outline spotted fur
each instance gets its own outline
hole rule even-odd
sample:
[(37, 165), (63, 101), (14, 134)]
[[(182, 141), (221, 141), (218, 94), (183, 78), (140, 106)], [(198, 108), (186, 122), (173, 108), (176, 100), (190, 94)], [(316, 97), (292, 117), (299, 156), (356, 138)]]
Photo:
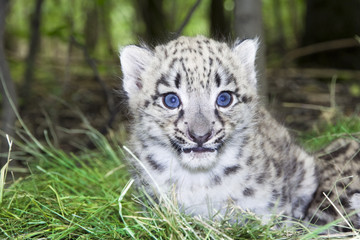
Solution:
[[(317, 153), (318, 159), (317, 163), (320, 181), (313, 200), (310, 205), (307, 214), (307, 220), (312, 223), (318, 225), (323, 225), (345, 217), (351, 226), (349, 226), (345, 221), (340, 222), (334, 229), (344, 231), (352, 231), (351, 227), (356, 229), (360, 229), (360, 141), (356, 138), (340, 138), (333, 142), (328, 146)], [(328, 198), (324, 197), (324, 193)]]
[[(255, 61), (257, 46), (257, 40), (247, 40), (230, 45), (199, 36), (197, 37), (181, 37), (164, 45), (160, 45), (153, 49), (133, 45), (123, 48), (120, 53), (123, 76), (123, 86), (128, 98), (129, 108), (134, 117), (131, 127), (129, 145), (147, 171), (133, 158), (129, 158), (131, 165), (135, 167), (134, 175), (139, 185), (143, 185), (150, 194), (158, 196), (162, 193), (173, 196), (181, 208), (188, 213), (210, 217), (217, 213), (225, 213), (227, 208), (232, 204), (242, 209), (251, 211), (266, 218), (273, 214), (281, 214), (296, 218), (304, 218), (318, 186), (315, 158), (296, 145), (285, 128), (276, 122), (259, 103), (256, 87)], [(165, 98), (169, 93), (177, 95), (180, 105), (175, 108), (168, 108)], [(231, 95), (230, 104), (223, 108), (216, 102), (223, 91)]]

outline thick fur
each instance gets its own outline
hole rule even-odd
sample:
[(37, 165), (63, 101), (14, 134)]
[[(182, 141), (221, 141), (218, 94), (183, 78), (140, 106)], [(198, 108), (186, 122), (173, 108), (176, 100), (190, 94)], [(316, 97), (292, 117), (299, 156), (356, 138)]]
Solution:
[[(224, 214), (229, 206), (234, 205), (239, 208), (251, 211), (266, 218), (273, 214), (281, 214), (299, 219), (304, 217), (318, 187), (315, 159), (295, 144), (284, 127), (277, 123), (259, 103), (256, 87), (255, 61), (257, 46), (257, 40), (246, 40), (230, 46), (204, 37), (181, 37), (164, 45), (157, 46), (154, 50), (132, 45), (122, 49), (120, 55), (123, 74), (123, 86), (128, 98), (129, 108), (134, 117), (131, 127), (129, 145), (142, 164), (132, 158), (128, 158), (135, 170), (134, 175), (139, 185), (143, 186), (152, 195), (157, 196), (164, 194), (174, 197), (181, 208), (188, 213), (210, 217), (217, 213)], [(232, 100), (225, 108), (217, 103), (219, 95), (224, 92), (230, 93)], [(178, 97), (180, 104), (174, 108), (167, 106), (165, 98), (170, 92)]]
[[(317, 163), (320, 180), (320, 184), (315, 194), (314, 198), (309, 207), (307, 215), (307, 220), (316, 225), (323, 225), (339, 219), (341, 217), (338, 211), (346, 218), (353, 228), (358, 229), (360, 228), (360, 178), (360, 143), (358, 139), (350, 138), (340, 138), (331, 143), (330, 145), (317, 153), (318, 158)], [(336, 228), (342, 231), (348, 231), (352, 229), (344, 220)], [(324, 198), (325, 193), (330, 200)]]

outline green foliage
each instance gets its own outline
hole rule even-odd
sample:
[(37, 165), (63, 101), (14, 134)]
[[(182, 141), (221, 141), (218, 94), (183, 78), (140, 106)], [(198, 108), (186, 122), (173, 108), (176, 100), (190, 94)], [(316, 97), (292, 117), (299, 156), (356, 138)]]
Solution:
[[(117, 204), (117, 200), (122, 188), (128, 179), (128, 175), (124, 169), (124, 165), (119, 162), (121, 151), (107, 149), (109, 143), (104, 141), (97, 152), (86, 151), (78, 155), (66, 153), (51, 146), (39, 148), (29, 142), (21, 147), (32, 155), (34, 162), (30, 165), (31, 175), (23, 179), (18, 180), (6, 189), (3, 202), (0, 207), (0, 226), (3, 237), (13, 238), (17, 237), (22, 239), (48, 237), (53, 239), (59, 239), (79, 236), (103, 239), (105, 235), (107, 239), (120, 238), (127, 235), (122, 228), (124, 225), (119, 218)], [(127, 200), (126, 208), (132, 208), (132, 202)]]
[(319, 126), (316, 127), (311, 131), (300, 134), (300, 139), (304, 147), (310, 151), (315, 151), (320, 149), (328, 144), (332, 141), (338, 138), (343, 137), (353, 137), (354, 134), (358, 135), (360, 132), (360, 118), (356, 116), (346, 117), (342, 116), (336, 122), (336, 124), (332, 123), (323, 123)]

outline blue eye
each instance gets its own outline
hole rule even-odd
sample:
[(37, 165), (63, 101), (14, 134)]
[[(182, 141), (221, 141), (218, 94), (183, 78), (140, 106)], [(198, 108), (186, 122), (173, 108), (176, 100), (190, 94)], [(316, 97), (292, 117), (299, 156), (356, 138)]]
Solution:
[(174, 109), (179, 107), (180, 105), (180, 100), (178, 96), (174, 93), (169, 93), (165, 95), (164, 94), (163, 101), (164, 105), (168, 108), (170, 109)]
[(221, 92), (218, 96), (216, 102), (217, 105), (221, 107), (227, 107), (231, 104), (233, 99), (232, 100), (232, 95), (228, 92)]

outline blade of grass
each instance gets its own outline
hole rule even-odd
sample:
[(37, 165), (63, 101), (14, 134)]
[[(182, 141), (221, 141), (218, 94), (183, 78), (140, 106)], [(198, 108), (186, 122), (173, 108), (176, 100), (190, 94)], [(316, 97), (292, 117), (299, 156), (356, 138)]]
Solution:
[(130, 188), (134, 181), (134, 179), (130, 179), (125, 186), (121, 192), (121, 193), (118, 199), (119, 213), (120, 217), (122, 220), (125, 226), (125, 229), (130, 235), (133, 239), (137, 239), (136, 238), (133, 232), (129, 227), (124, 219), (122, 211), (123, 205), (122, 206), (122, 201), (124, 198), (126, 194)]
[(0, 173), (0, 206), (2, 205), (5, 188), (7, 174), (10, 161), (11, 161), (10, 156), (12, 148), (13, 142), (9, 137), (7, 134), (6, 136), (9, 148), (8, 153), (7, 161), (3, 167), (1, 168)]

